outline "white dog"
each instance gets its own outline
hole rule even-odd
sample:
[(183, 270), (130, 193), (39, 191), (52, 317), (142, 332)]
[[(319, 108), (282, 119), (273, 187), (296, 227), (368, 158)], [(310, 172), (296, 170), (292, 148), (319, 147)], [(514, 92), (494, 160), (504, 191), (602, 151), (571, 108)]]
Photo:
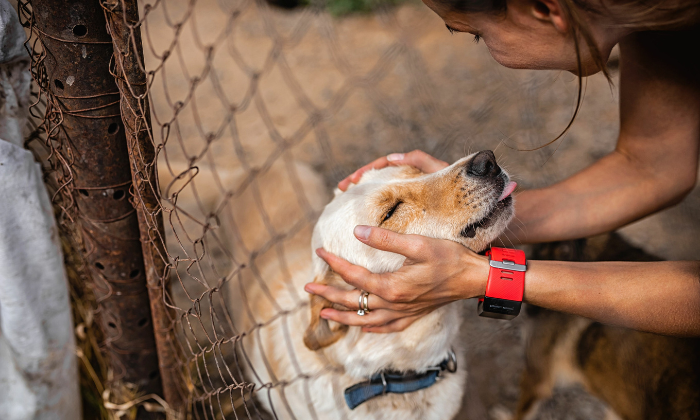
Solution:
[[(229, 295), (239, 333), (243, 334), (240, 363), (248, 365), (247, 379), (257, 385), (258, 401), (280, 419), (331, 419), (444, 420), (454, 416), (461, 404), (466, 377), (464, 366), (455, 370), (455, 360), (464, 360), (459, 334), (462, 312), (461, 305), (455, 303), (447, 305), (418, 320), (402, 332), (387, 334), (364, 333), (357, 327), (348, 327), (321, 319), (318, 312), (332, 304), (319, 296), (309, 297), (303, 290), (303, 284), (313, 281), (350, 289), (312, 250), (321, 247), (351, 262), (378, 273), (398, 270), (406, 257), (370, 248), (353, 237), (353, 228), (359, 224), (379, 226), (398, 232), (451, 240), (479, 252), (502, 233), (513, 214), (513, 201), (510, 195), (515, 185), (496, 163), (492, 152), (486, 151), (471, 155), (436, 173), (424, 174), (411, 167), (392, 167), (366, 172), (359, 183), (343, 193), (337, 190), (335, 197), (324, 209), (311, 235), (310, 228), (290, 229), (296, 219), (303, 219), (304, 211), (296, 205), (298, 194), (304, 196), (308, 208), (319, 207), (325, 198), (323, 183), (313, 171), (296, 163), (293, 171), (272, 169), (248, 198), (243, 197), (237, 202), (233, 218), (239, 245), (252, 263), (248, 273), (231, 282)], [(288, 232), (275, 238), (259, 232), (283, 232), (286, 226)], [(254, 206), (265, 208), (264, 216), (258, 216)], [(288, 173), (295, 173), (290, 182)]]

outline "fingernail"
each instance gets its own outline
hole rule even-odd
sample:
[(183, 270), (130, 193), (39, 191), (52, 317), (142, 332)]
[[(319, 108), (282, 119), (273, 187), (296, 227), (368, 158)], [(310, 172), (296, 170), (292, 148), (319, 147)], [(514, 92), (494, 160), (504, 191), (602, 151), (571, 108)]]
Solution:
[(387, 160), (390, 161), (394, 161), (403, 160), (404, 158), (404, 154), (402, 153), (392, 153), (387, 156)]
[(362, 225), (357, 225), (354, 229), (354, 234), (358, 239), (363, 240), (367, 240), (369, 236), (371, 231), (371, 227)]
[(315, 252), (317, 255), (317, 256), (321, 257), (322, 251), (323, 253), (323, 248), (317, 248), (315, 251)]
[(304, 287), (304, 289), (307, 293), (314, 294), (314, 293), (310, 285), (311, 284), (306, 284)]
[(324, 319), (329, 319), (329, 316), (325, 313), (323, 311), (320, 313), (320, 317)]

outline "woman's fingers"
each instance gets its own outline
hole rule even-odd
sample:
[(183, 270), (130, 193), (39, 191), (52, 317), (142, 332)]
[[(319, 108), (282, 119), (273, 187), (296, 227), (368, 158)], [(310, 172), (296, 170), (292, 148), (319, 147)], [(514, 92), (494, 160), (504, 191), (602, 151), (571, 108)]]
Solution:
[[(305, 291), (322, 297), (334, 303), (339, 304), (355, 311), (359, 308), (359, 297), (362, 292), (358, 289), (350, 290), (344, 290), (331, 286), (318, 283), (310, 283), (305, 286)], [(396, 309), (396, 305), (391, 304), (375, 294), (369, 293), (368, 298), (367, 307), (372, 311), (376, 309)]]
[(364, 173), (369, 170), (374, 169), (380, 169), (389, 166), (389, 162), (386, 156), (378, 159), (358, 169), (350, 175), (344, 179), (338, 184), (338, 188), (342, 191), (346, 191), (350, 184), (354, 184), (358, 183)]
[(364, 332), (383, 333), (389, 333), (403, 331), (414, 322), (425, 314), (423, 313), (414, 315), (406, 316), (402, 313), (383, 309), (373, 310), (362, 316), (358, 315), (355, 311), (342, 311), (330, 308), (326, 308), (321, 311), (321, 317), (328, 320), (351, 326), (360, 326)]
[(389, 166), (407, 165), (415, 167), (425, 173), (434, 173), (450, 165), (449, 164), (430, 155), (420, 150), (415, 150), (408, 153), (394, 153), (376, 160), (360, 168), (344, 179), (338, 184), (338, 188), (345, 192), (350, 185), (358, 183), (364, 173), (371, 169), (380, 169)]
[[(364, 290), (379, 296), (386, 301), (394, 303), (403, 302), (411, 299), (410, 291), (404, 290), (391, 281), (391, 276), (397, 275), (393, 273), (375, 274), (365, 268), (351, 263), (319, 247), (315, 253), (329, 265), (331, 269), (342, 277), (344, 281), (358, 289)], [(403, 255), (413, 261), (425, 261), (431, 259), (430, 243), (433, 239), (417, 235), (408, 235), (400, 234), (381, 228), (365, 226), (356, 226), (355, 231), (356, 237), (364, 243), (374, 248)]]
[(450, 165), (448, 163), (438, 159), (420, 150), (415, 150), (405, 154), (394, 154), (392, 159), (390, 159), (393, 165), (408, 165), (413, 166), (425, 173), (434, 173)]
[(423, 236), (417, 235), (400, 234), (383, 228), (359, 225), (354, 228), (354, 233), (358, 240), (374, 248), (399, 254), (407, 257), (413, 260), (424, 260), (429, 258), (429, 243), (431, 239)]
[(320, 314), (322, 318), (350, 326), (371, 327), (376, 327), (388, 324), (396, 320), (402, 314), (392, 311), (383, 309), (373, 310), (370, 312), (366, 312), (364, 316), (358, 315), (356, 311), (342, 311), (330, 308), (327, 308), (322, 310)]
[(373, 273), (363, 267), (352, 264), (344, 259), (326, 251), (322, 248), (316, 249), (316, 254), (326, 262), (332, 270), (341, 276), (345, 282), (359, 289), (367, 291), (371, 293), (380, 295), (383, 290), (382, 283), (380, 280), (382, 275)]

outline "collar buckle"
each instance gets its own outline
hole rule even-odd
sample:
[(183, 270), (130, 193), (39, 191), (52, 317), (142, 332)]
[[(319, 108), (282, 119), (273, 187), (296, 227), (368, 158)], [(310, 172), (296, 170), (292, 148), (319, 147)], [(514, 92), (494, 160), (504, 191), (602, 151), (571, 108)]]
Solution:
[(456, 372), (458, 367), (457, 360), (455, 352), (451, 349), (450, 350), (448, 354), (448, 358), (445, 364), (445, 370), (446, 370), (451, 373), (455, 373)]

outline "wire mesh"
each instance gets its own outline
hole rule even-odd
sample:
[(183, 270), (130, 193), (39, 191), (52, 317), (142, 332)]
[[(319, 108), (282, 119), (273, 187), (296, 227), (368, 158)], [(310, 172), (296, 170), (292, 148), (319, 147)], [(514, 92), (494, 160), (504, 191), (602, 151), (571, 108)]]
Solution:
[[(508, 107), (508, 88), (485, 84), (471, 99), (483, 102), (466, 119), (462, 109), (447, 110), (441, 101), (461, 102), (441, 97), (445, 89), (436, 88), (429, 45), (437, 48), (448, 34), (431, 29), (442, 26), (418, 4), (395, 8), (377, 7), (373, 16), (353, 16), (338, 20), (316, 6), (290, 12), (276, 10), (261, 2), (165, 1), (143, 4), (142, 29), (153, 121), (152, 139), (159, 149), (158, 163), (170, 266), (173, 273), (172, 304), (175, 308), (184, 366), (190, 371), (195, 418), (321, 418), (314, 408), (314, 382), (333, 387), (338, 419), (347, 416), (339, 384), (333, 382), (336, 366), (328, 365), (321, 354), (311, 356), (299, 341), (310, 312), (301, 285), (309, 280), (310, 230), (326, 197), (326, 187), (313, 170), (326, 176), (327, 185), (341, 178), (358, 163), (387, 151), (421, 147), (440, 155), (493, 121), (489, 114)], [(530, 80), (531, 96), (543, 95), (538, 89), (552, 78)], [(413, 105), (406, 110), (400, 103), (409, 99)], [(574, 90), (558, 102), (572, 99)], [(470, 95), (469, 89), (451, 95)], [(349, 150), (355, 159), (344, 157)]]
[[(572, 173), (612, 148), (616, 126), (615, 104), (603, 79), (595, 79), (587, 86), (589, 98), (579, 119), (597, 124), (585, 124), (568, 140), (519, 159), (503, 142), (525, 148), (542, 144), (566, 124), (575, 103), (575, 79), (565, 74), (502, 71), (483, 47), (471, 44), (465, 36), (451, 36), (438, 18), (422, 5), (410, 2), (399, 5), (373, 3), (372, 13), (332, 16), (321, 2), (286, 11), (255, 0), (156, 0), (139, 2), (140, 21), (127, 25), (132, 35), (140, 31), (145, 59), (138, 64), (147, 76), (144, 86), (127, 86), (121, 94), (144, 95), (150, 104), (151, 125), (140, 128), (157, 153), (143, 163), (158, 170), (149, 186), (161, 200), (147, 212), (164, 218), (164, 236), (151, 236), (165, 252), (157, 256), (172, 287), (162, 295), (177, 339), (171, 344), (184, 385), (179, 391), (188, 405), (188, 415), (197, 419), (251, 418), (324, 419), (315, 411), (313, 387), (321, 383), (333, 389), (337, 418), (348, 418), (340, 384), (335, 379), (339, 367), (301, 345), (301, 336), (309, 317), (308, 299), (301, 286), (311, 280), (310, 232), (335, 183), (360, 165), (386, 153), (420, 148), (448, 162), (480, 149), (494, 149), (525, 187), (547, 184)], [(468, 327), (475, 355), (498, 339), (503, 327)], [(64, 173), (72, 165), (48, 142), (52, 172)], [(490, 399), (515, 406), (512, 384), (493, 391)], [(575, 137), (606, 139), (585, 144), (583, 160)], [(44, 125), (44, 138), (58, 123), (50, 111)], [(558, 162), (541, 166), (558, 147)], [(513, 342), (519, 339), (515, 324), (507, 329)], [(69, 181), (65, 174), (54, 179)], [(58, 200), (65, 209), (71, 203)]]

